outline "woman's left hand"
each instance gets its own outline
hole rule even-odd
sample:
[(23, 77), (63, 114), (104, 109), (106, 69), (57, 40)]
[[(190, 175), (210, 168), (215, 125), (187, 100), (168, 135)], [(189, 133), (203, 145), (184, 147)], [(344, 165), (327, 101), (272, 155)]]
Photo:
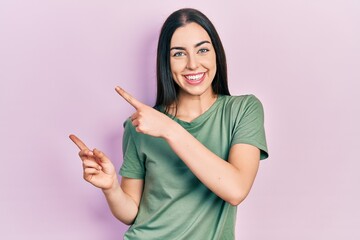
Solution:
[(145, 104), (142, 103), (136, 99), (120, 87), (116, 87), (115, 89), (119, 95), (123, 97), (128, 103), (134, 107), (136, 111), (131, 117), (132, 123), (136, 130), (138, 132), (156, 137), (160, 137), (165, 138), (170, 133), (171, 129), (175, 122), (166, 115)]

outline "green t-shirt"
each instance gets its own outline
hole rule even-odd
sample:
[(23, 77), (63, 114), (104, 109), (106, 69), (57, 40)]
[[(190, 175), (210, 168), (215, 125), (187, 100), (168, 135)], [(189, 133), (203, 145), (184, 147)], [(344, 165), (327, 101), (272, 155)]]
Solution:
[[(198, 180), (195, 176), (169, 146), (165, 140), (136, 132), (129, 119), (124, 123), (125, 129), (123, 139), (123, 164), (120, 170), (120, 174), (125, 177), (132, 178), (144, 179), (144, 188), (138, 214), (133, 224), (124, 235), (124, 239), (138, 240), (178, 240), (182, 239), (211, 240), (233, 240), (235, 233), (236, 208), (217, 196)], [(210, 150), (223, 159), (227, 160), (231, 146), (238, 143), (252, 144), (261, 150), (261, 160), (268, 157), (265, 135), (263, 110), (261, 102), (254, 95), (232, 96), (219, 95), (216, 101), (207, 111), (191, 122), (186, 122), (170, 116)]]

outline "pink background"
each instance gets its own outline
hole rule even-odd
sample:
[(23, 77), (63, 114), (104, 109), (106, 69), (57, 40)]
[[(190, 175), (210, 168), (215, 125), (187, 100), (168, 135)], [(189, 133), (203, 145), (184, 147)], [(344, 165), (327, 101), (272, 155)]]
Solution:
[(0, 134), (1, 158), (0, 239), (103, 240), (120, 239), (127, 227), (113, 218), (101, 192), (83, 180), (81, 162), (77, 156), (77, 149), (67, 137), (71, 132), (79, 135), (91, 147), (97, 147), (106, 152), (118, 169), (122, 160), (121, 142), (123, 121), (132, 113), (132, 108), (115, 93), (114, 86), (120, 85), (145, 103), (153, 105), (155, 96), (155, 57), (157, 37), (162, 23), (170, 13), (182, 7), (195, 7), (208, 15), (217, 28), (225, 46), (229, 65), (229, 82), (232, 95), (254, 93), (263, 103), (266, 114), (266, 127), (270, 158), (262, 162), (253, 190), (247, 199), (238, 207), (237, 238), (249, 240), (360, 239), (360, 161), (358, 152), (360, 148), (360, 43), (360, 2), (356, 0), (323, 0), (305, 1), (301, 0), (215, 1), (154, 1), (36, 0), (1, 0), (0, 5)]

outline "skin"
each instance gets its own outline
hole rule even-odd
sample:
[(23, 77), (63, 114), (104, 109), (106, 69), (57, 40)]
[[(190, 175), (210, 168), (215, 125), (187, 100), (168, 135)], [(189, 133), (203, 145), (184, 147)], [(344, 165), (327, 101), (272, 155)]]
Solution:
[[(145, 134), (164, 139), (172, 149), (189, 168), (198, 179), (219, 197), (233, 205), (238, 205), (246, 198), (253, 184), (259, 166), (260, 150), (252, 145), (244, 144), (235, 144), (230, 150), (228, 161), (220, 158), (212, 152), (177, 123), (164, 114), (140, 102), (120, 87), (115, 87), (116, 92), (134, 107), (135, 111), (131, 118), (136, 131)], [(177, 29), (174, 33), (171, 42), (170, 63), (174, 80), (180, 87), (179, 98), (176, 117), (184, 121), (190, 122), (205, 112), (215, 102), (217, 97), (213, 92), (211, 86), (216, 70), (216, 63), (215, 52), (211, 43), (210, 38), (204, 29), (196, 23), (191, 23)], [(119, 186), (116, 172), (112, 163), (102, 152), (96, 149), (91, 150), (76, 136), (70, 134), (70, 138), (80, 149), (79, 155), (83, 163), (84, 179), (97, 187), (102, 189), (111, 210), (115, 217), (126, 224), (131, 224), (136, 217), (143, 189), (144, 181), (137, 179), (123, 178)], [(186, 75), (204, 73), (204, 79), (198, 84), (194, 84), (185, 79)], [(169, 113), (175, 114), (175, 111)]]
[[(177, 108), (176, 117), (182, 120), (190, 122), (204, 112), (215, 102), (217, 97), (212, 91), (211, 84), (216, 73), (216, 55), (209, 36), (205, 30), (199, 25), (195, 23), (190, 23), (182, 27), (178, 28), (174, 33), (170, 45), (170, 64), (174, 81), (180, 86), (179, 97)], [(195, 74), (198, 73), (204, 73), (205, 77), (201, 84), (193, 85), (188, 83), (185, 76), (191, 74)], [(175, 114), (175, 108), (169, 108), (173, 110), (168, 113)]]

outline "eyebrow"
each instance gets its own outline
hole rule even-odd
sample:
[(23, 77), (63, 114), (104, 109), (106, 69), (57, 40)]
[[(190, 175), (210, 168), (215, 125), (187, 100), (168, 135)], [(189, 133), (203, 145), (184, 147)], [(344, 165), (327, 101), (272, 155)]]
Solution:
[[(195, 43), (195, 48), (200, 46), (206, 43), (212, 44), (208, 41), (206, 40), (205, 40), (200, 42), (196, 44)], [(183, 47), (178, 47), (177, 46), (170, 48), (170, 52), (172, 50), (185, 50), (185, 48)]]

